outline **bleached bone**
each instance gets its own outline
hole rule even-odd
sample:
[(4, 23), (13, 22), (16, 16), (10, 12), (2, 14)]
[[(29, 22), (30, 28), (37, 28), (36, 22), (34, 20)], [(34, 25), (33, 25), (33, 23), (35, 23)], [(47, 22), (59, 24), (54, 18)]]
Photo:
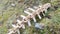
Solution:
[(28, 22), (28, 26), (31, 26), (30, 19)]
[[(22, 22), (19, 20), (16, 21), (20, 24), (21, 24), (22, 28), (25, 29), (25, 25), (20, 23)], [(24, 20), (25, 16), (21, 15), (20, 15)]]
[[(30, 20), (28, 20), (28, 26), (31, 26)], [(26, 17), (22, 15), (20, 16), (24, 18), (22, 19), (26, 18)]]
[(51, 8), (51, 4), (49, 3), (48, 3), (44, 5), (45, 9), (49, 8), (50, 6)]
[(18, 18), (17, 21), (17, 22), (21, 24), (21, 22)]
[(13, 28), (17, 26), (13, 24), (12, 24)]
[(52, 6), (50, 5), (52, 4), (48, 3), (44, 5), (45, 8), (44, 9), (45, 13), (47, 13), (47, 9)]
[(52, 6), (50, 5), (52, 4), (48, 3), (42, 6), (46, 7), (44, 9), (46, 14), (48, 8)]
[[(30, 15), (33, 15), (31, 13), (24, 11), (26, 13)], [(35, 17), (34, 16), (33, 19), (35, 23), (36, 21)]]
[(25, 25), (23, 24), (21, 24), (23, 29), (25, 29)]
[(44, 8), (43, 11), (45, 11), (45, 13), (47, 13), (47, 9)]
[(31, 8), (27, 8), (30, 10), (34, 12), (35, 10)]
[(9, 31), (11, 31), (7, 34), (11, 34), (15, 32), (14, 31), (10, 29)]
[(35, 17), (34, 16), (33, 19), (35, 23), (36, 21)]
[(19, 28), (17, 31), (18, 34), (20, 34)]
[(30, 15), (32, 14), (26, 11), (24, 11), (26, 14)]
[[(21, 27), (22, 26), (23, 29), (25, 29), (25, 27), (24, 24), (21, 24), (22, 22), (19, 20), (17, 20), (18, 24), (20, 24)], [(23, 28), (23, 27), (24, 27), (24, 28)]]
[(27, 18), (23, 15), (19, 15), (24, 19)]
[[(19, 25), (17, 24), (18, 26), (15, 27), (15, 28), (12, 29), (12, 32), (11, 31), (9, 32), (11, 34), (13, 33), (16, 32), (16, 29), (18, 29), (22, 27), (22, 24), (24, 24), (24, 21), (23, 20), (20, 22), (20, 20), (19, 21), (17, 19), (18, 23), (20, 23)], [(51, 5), (50, 3), (45, 4), (42, 7), (37, 9), (36, 12), (39, 12), (40, 13), (40, 12), (43, 12), (44, 10), (43, 8), (46, 8), (47, 9), (49, 7), (50, 7), (49, 4)], [(31, 15), (31, 18), (34, 19), (34, 22), (36, 22), (36, 20), (35, 17), (37, 14), (35, 14), (34, 12), (33, 13), (28, 14), (27, 18), (30, 17), (29, 15)], [(32, 15), (34, 15), (32, 16)], [(39, 10), (40, 10), (40, 11)], [(22, 23), (23, 22), (23, 23)], [(22, 24), (21, 24), (22, 23)], [(20, 24), (21, 24), (21, 25)], [(19, 25), (20, 25), (20, 26)]]
[[(16, 32), (16, 30), (10, 29), (9, 28), (9, 33), (6, 34), (11, 34)], [(18, 25), (14, 28), (16, 28), (20, 27), (21, 29), (22, 25), (20, 26), (18, 26)]]
[(12, 34), (14, 32), (12, 31), (7, 34)]
[[(19, 25), (16, 27), (22, 28), (23, 27), (22, 23), (19, 27)], [(18, 22), (18, 24), (19, 24), (19, 23)]]
[(22, 29), (25, 29), (25, 25), (24, 24), (20, 24), (22, 25)]
[(42, 7), (40, 4), (39, 7)]
[(21, 25), (23, 29), (25, 29), (25, 25), (20, 23), (23, 23), (19, 20), (17, 20), (18, 24), (20, 24)]
[(41, 16), (38, 14), (39, 19), (41, 19)]
[(34, 9), (38, 9), (38, 7), (34, 6), (33, 7)]
[(43, 16), (45, 16), (44, 12), (43, 14), (42, 12)]

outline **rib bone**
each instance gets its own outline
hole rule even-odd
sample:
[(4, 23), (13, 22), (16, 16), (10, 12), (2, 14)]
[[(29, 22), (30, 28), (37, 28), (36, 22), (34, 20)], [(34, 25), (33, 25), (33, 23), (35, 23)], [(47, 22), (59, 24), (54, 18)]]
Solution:
[(36, 21), (35, 17), (34, 16), (33, 19), (35, 23)]
[(23, 15), (19, 15), (24, 19), (27, 18)]
[(20, 34), (19, 28), (17, 31), (18, 34)]
[(33, 8), (38, 9), (38, 7), (34, 6), (33, 7)]
[(32, 14), (27, 11), (24, 11), (26, 14), (30, 15)]
[(39, 19), (41, 19), (41, 16), (38, 14)]
[(35, 10), (31, 8), (27, 8), (30, 10), (34, 12)]
[[(28, 26), (31, 26), (30, 20), (28, 20)], [(24, 20), (26, 17), (22, 15), (20, 16), (23, 17)]]
[(28, 22), (28, 26), (31, 26), (30, 19)]

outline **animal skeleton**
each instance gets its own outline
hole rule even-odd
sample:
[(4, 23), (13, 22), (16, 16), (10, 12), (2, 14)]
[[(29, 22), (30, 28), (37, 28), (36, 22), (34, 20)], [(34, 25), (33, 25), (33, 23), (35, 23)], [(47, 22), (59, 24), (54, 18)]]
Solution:
[[(33, 21), (36, 22), (35, 16), (38, 15), (39, 19), (41, 19), (40, 13), (41, 11), (44, 16), (45, 16), (43, 12), (44, 10), (46, 12), (49, 7), (51, 7), (51, 4), (49, 3), (47, 3), (41, 6), (38, 6), (40, 7), (35, 10), (31, 8), (28, 8), (28, 9), (33, 11), (34, 12), (30, 13), (26, 11), (23, 11), (27, 14), (29, 15), (25, 16), (21, 15), (22, 19), (23, 17), (22, 21), (18, 20), (17, 21), (16, 27), (15, 25), (12, 29), (10, 29), (8, 34), (12, 34), (13, 33), (18, 32), (18, 34), (20, 34), (19, 31), (20, 27), (21, 28), (25, 29), (25, 25), (23, 24), (28, 23), (29, 26), (31, 26), (30, 19), (31, 19), (35, 20)], [(18, 31), (17, 32), (17, 30), (18, 30)]]

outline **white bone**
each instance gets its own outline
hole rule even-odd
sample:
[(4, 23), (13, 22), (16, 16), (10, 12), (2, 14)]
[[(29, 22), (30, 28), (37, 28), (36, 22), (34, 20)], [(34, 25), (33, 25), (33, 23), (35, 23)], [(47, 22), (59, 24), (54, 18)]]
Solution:
[[(20, 24), (20, 26), (16, 26), (20, 28), (23, 27), (21, 28), (25, 29), (25, 25), (24, 24)], [(19, 24), (19, 23), (18, 22), (18, 24)]]
[(42, 12), (43, 16), (45, 16), (44, 12), (43, 14)]
[(20, 34), (19, 28), (17, 31), (18, 34)]
[(12, 24), (13, 28), (17, 26), (13, 24)]
[(7, 34), (12, 34), (14, 32), (12, 31), (11, 31)]
[(30, 19), (28, 22), (28, 26), (31, 26)]
[[(30, 21), (28, 21), (28, 25), (31, 26)], [(21, 15), (21, 17), (26, 18), (25, 16)]]
[[(46, 9), (51, 6), (51, 5), (52, 4), (48, 3), (42, 6), (45, 8), (46, 6)], [(20, 25), (22, 26), (18, 26), (15, 28), (20, 27), (25, 28), (24, 24)], [(14, 30), (11, 30), (10, 33), (7, 34), (11, 34), (15, 32)], [(23, 11), (26, 13), (30, 15), (31, 15), (31, 13)], [(36, 20), (34, 16), (33, 19), (35, 23), (36, 21)], [(19, 20), (17, 20), (18, 23), (23, 23)], [(13, 6), (15, 5), (13, 4), (12, 4)], [(48, 10), (44, 10), (46, 11)], [(33, 11), (34, 11), (34, 10), (33, 9)], [(43, 10), (42, 9), (42, 11), (43, 11)], [(44, 16), (44, 13), (43, 14)], [(14, 25), (14, 27), (15, 27), (15, 26)]]
[(34, 16), (33, 19), (35, 23), (36, 21), (35, 17)]
[(40, 4), (39, 7), (42, 7)]
[(26, 18), (24, 15), (20, 15), (23, 19)]
[(17, 27), (21, 28), (23, 26), (21, 25)]
[(50, 5), (52, 4), (48, 3), (44, 5), (44, 8), (48, 9), (47, 8), (52, 6)]
[(47, 13), (47, 9), (45, 8), (42, 10), (46, 12), (44, 13)]
[(24, 11), (25, 13), (30, 15), (32, 14), (26, 11)]
[(39, 19), (41, 19), (41, 16), (38, 14)]
[(27, 8), (30, 10), (34, 12), (35, 10), (31, 8)]
[(38, 7), (34, 6), (33, 7), (33, 8), (38, 9)]
[(17, 19), (17, 21), (20, 25), (21, 23), (21, 21)]
[(23, 29), (25, 29), (25, 25), (23, 24), (21, 24)]

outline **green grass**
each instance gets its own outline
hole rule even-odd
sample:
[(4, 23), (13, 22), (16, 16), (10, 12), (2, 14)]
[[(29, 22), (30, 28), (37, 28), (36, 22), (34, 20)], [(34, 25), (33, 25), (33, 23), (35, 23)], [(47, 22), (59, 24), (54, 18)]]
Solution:
[[(50, 10), (48, 11), (46, 15), (51, 15), (51, 19), (45, 18), (44, 18), (41, 20), (39, 20), (39, 23), (43, 23), (48, 27), (46, 27), (42, 30), (38, 30), (40, 29), (36, 30), (33, 25), (32, 23), (32, 27), (28, 27), (27, 25), (25, 30), (21, 30), (22, 33), (25, 34), (35, 34), (33, 33), (40, 34), (52, 34), (54, 32), (54, 33), (58, 34), (60, 31), (59, 32), (60, 28), (60, 8), (58, 8), (58, 9), (54, 11)], [(6, 10), (4, 10), (5, 12), (3, 14), (4, 23), (3, 24), (0, 28), (0, 34), (6, 34), (8, 30), (6, 24), (7, 26), (6, 22), (7, 24), (8, 18), (9, 18), (14, 14), (18, 13), (21, 14), (26, 15), (24, 14), (23, 13), (23, 7), (24, 9), (23, 5), (20, 9), (18, 6), (18, 3), (17, 5), (14, 9), (14, 7), (10, 7)], [(58, 2), (57, 1), (51, 2), (49, 1), (53, 6), (58, 4)], [(3, 7), (4, 5), (7, 1), (8, 0), (4, 0), (3, 3), (5, 1), (5, 3), (1, 4), (0, 3), (0, 7)], [(47, 0), (43, 1), (45, 0), (42, 1), (44, 5), (46, 2), (47, 4), (48, 0), (46, 1)], [(0, 20), (2, 20), (2, 16), (0, 14)], [(53, 31), (53, 32), (49, 31), (52, 29)], [(14, 18), (13, 16), (12, 18)], [(38, 19), (37, 18), (37, 20), (38, 20)], [(9, 23), (10, 23), (10, 22), (9, 21)]]

